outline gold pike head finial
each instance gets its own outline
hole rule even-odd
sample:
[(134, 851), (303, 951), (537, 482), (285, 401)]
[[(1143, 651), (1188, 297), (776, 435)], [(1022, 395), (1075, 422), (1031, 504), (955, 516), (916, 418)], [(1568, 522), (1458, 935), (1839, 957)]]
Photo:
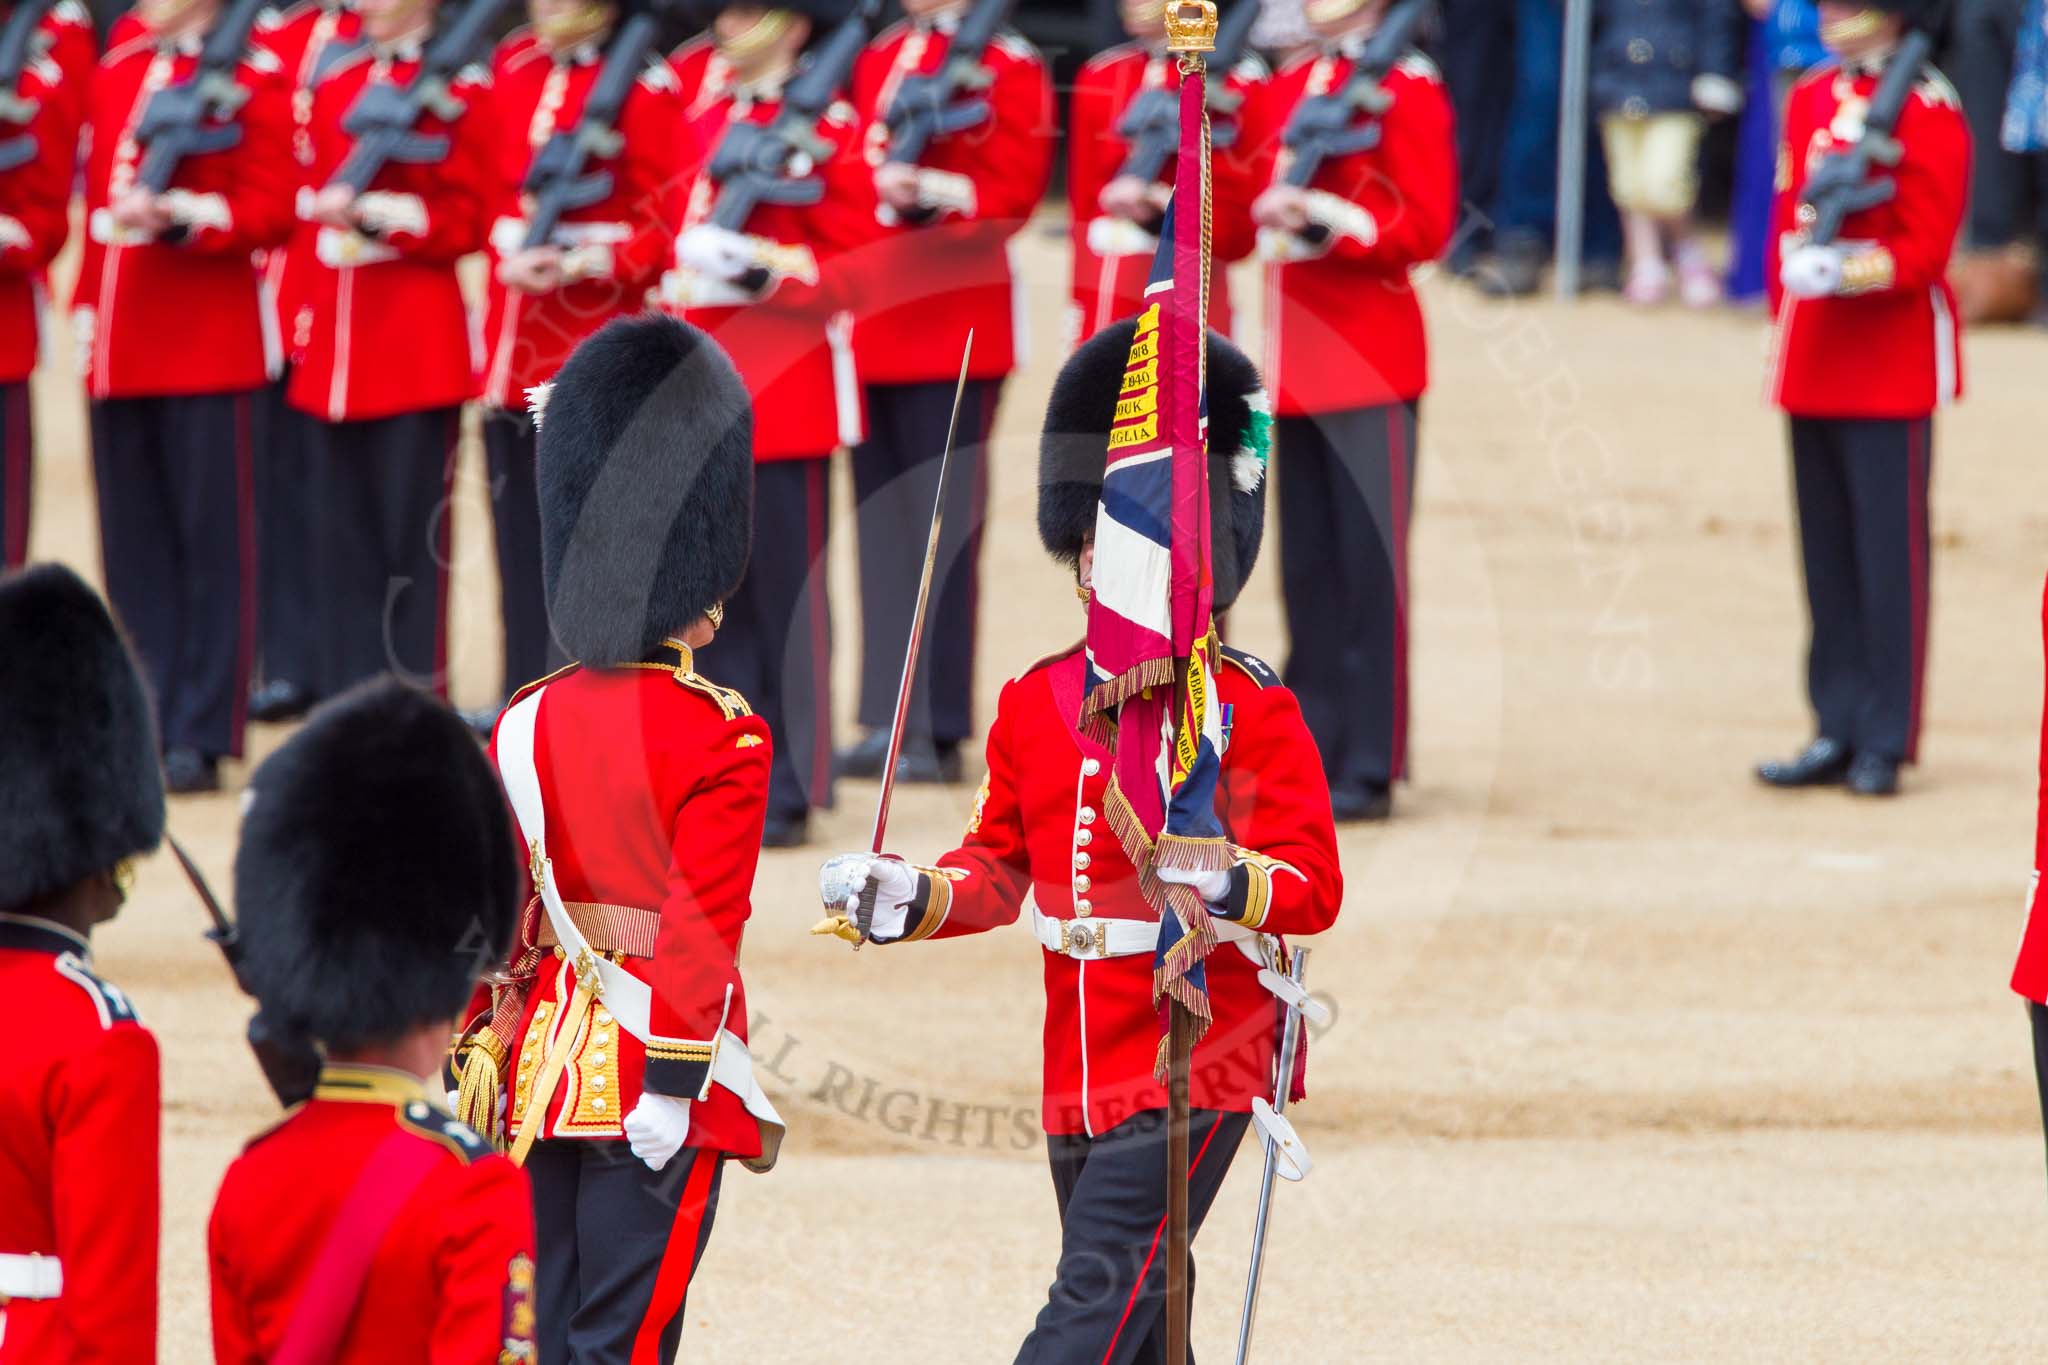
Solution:
[(1168, 0), (1164, 13), (1168, 52), (1180, 54), (1204, 54), (1214, 50), (1218, 24), (1218, 10), (1213, 0)]

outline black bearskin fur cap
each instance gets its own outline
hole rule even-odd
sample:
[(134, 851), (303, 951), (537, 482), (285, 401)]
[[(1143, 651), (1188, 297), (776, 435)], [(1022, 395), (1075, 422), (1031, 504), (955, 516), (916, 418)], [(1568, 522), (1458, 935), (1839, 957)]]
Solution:
[[(1093, 533), (1107, 457), (1107, 441), (1136, 326), (1135, 318), (1115, 323), (1091, 337), (1066, 361), (1052, 389), (1040, 444), (1038, 527), (1044, 547), (1060, 562), (1074, 566), (1086, 538)], [(1214, 607), (1221, 612), (1234, 601), (1255, 564), (1263, 536), (1265, 451), (1270, 426), (1259, 374), (1249, 358), (1219, 333), (1208, 334), (1208, 392)]]
[(426, 694), (383, 676), (326, 703), (256, 770), (248, 789), (234, 874), (242, 957), (239, 979), (268, 1016), (333, 1048), (387, 1041), (424, 1022), (459, 1014), (480, 972), (504, 960), (520, 909), (519, 869), (506, 801), (491, 765), (469, 729), (448, 707)]
[(701, 331), (671, 317), (644, 315), (611, 322), (576, 348), (548, 392), (541, 412), (537, 462), (545, 594), (555, 637), (570, 656), (593, 667), (635, 662), (736, 590), (746, 570), (751, 544), (753, 480), (751, 403), (744, 386), (725, 353)]
[(0, 911), (19, 909), (110, 869), (123, 859), (156, 848), (165, 828), (165, 800), (151, 703), (135, 661), (102, 600), (71, 570), (53, 562), (0, 577)]

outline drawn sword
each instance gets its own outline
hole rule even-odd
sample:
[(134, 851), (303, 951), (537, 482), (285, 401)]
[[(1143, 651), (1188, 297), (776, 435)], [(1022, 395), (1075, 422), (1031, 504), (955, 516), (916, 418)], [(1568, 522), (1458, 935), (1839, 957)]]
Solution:
[(1294, 1181), (1302, 1180), (1313, 1166), (1305, 1147), (1283, 1115), (1292, 1083), (1303, 1026), (1310, 1022), (1325, 1026), (1331, 1017), (1327, 1007), (1307, 994), (1304, 984), (1309, 948), (1293, 946), (1288, 973), (1284, 976), (1270, 967), (1260, 970), (1259, 981), (1283, 1003), (1275, 1096), (1270, 1105), (1260, 1098), (1254, 1098), (1254, 1122), (1265, 1149), (1257, 1202), (1253, 1242), (1235, 1355), (1236, 1365), (1246, 1365), (1259, 1295), (1276, 1177)]
[[(970, 328), (965, 341), (948, 430), (940, 462), (932, 515), (893, 717), (870, 844), (871, 853), (878, 855), (884, 851), (886, 830), (896, 772), (911, 707), (914, 683), (941, 537), (950, 465), (954, 452), (973, 343), (973, 332)], [(855, 917), (856, 951), (869, 937), (878, 889), (878, 881), (869, 875), (859, 895)]]

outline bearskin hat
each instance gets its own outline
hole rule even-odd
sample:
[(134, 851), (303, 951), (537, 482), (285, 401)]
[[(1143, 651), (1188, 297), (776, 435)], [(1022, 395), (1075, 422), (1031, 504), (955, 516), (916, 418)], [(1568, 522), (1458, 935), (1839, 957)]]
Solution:
[[(1095, 334), (1067, 360), (1053, 386), (1040, 443), (1038, 526), (1043, 546), (1060, 562), (1074, 566), (1087, 537), (1093, 533), (1107, 458), (1107, 442), (1137, 322), (1128, 318)], [(1263, 538), (1264, 479), (1272, 420), (1256, 366), (1224, 336), (1210, 331), (1207, 362), (1214, 605), (1221, 612), (1236, 599), (1256, 560)]]
[(67, 567), (46, 563), (0, 577), (0, 911), (29, 905), (159, 845), (165, 826), (165, 799), (151, 702), (136, 663), (101, 598)]
[(505, 799), (492, 766), (466, 726), (444, 703), (384, 676), (326, 703), (257, 769), (249, 785), (234, 871), (243, 985), (278, 1025), (339, 1048), (389, 1040), (422, 1023), (459, 1014), (481, 970), (504, 960), (520, 909), (519, 869)]
[(752, 522), (752, 410), (746, 388), (724, 352), (701, 331), (669, 316), (646, 315), (613, 321), (580, 344), (534, 409), (539, 423), (537, 470), (546, 601), (556, 639), (575, 660), (598, 666), (636, 662), (736, 589), (748, 565)]

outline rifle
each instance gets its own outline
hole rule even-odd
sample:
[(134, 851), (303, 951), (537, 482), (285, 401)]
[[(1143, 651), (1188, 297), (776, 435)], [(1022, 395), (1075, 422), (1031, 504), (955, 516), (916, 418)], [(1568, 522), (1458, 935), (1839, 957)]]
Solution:
[[(313, 1091), (321, 1064), (318, 1050), (310, 1039), (268, 1017), (260, 1007), (248, 1024), (247, 1039), (266, 1080), (281, 1104), (288, 1108), (309, 1098)], [(224, 911), (194, 860), (174, 837), (166, 834), (166, 840), (191, 886), (213, 921), (205, 936), (220, 948), (240, 989), (249, 994), (241, 975), (241, 951), (237, 928)]]
[(359, 196), (389, 162), (434, 165), (448, 157), (451, 142), (447, 136), (419, 134), (413, 130), (426, 112), (452, 123), (467, 107), (449, 90), (456, 75), (474, 60), (504, 0), (470, 0), (459, 15), (427, 46), (418, 71), (404, 87), (377, 81), (366, 86), (343, 118), (343, 130), (355, 139), (353, 148), (328, 181), (328, 187), (344, 186)]
[[(40, 100), (22, 97), (18, 91), (20, 75), (32, 57), (32, 47), (43, 18), (54, 4), (54, 0), (17, 0), (0, 32), (0, 121), (18, 127), (27, 125), (40, 107)], [(0, 142), (0, 171), (10, 170), (33, 160), (38, 149), (34, 135), (25, 133)]]
[(564, 212), (596, 203), (610, 195), (615, 181), (611, 171), (585, 171), (590, 159), (616, 157), (623, 141), (616, 127), (620, 113), (644, 66), (656, 36), (657, 21), (653, 15), (641, 11), (626, 21), (607, 49), (604, 62), (573, 130), (557, 130), (535, 155), (520, 188), (533, 199), (522, 249), (530, 250), (548, 243)]
[(133, 134), (144, 151), (136, 176), (137, 185), (155, 195), (166, 190), (183, 160), (189, 156), (226, 150), (239, 144), (243, 130), (233, 122), (209, 124), (209, 120), (232, 120), (250, 94), (235, 78), (251, 33), (268, 0), (236, 0), (206, 35), (194, 72), (187, 80), (152, 93)]
[(1873, 167), (1895, 167), (1903, 152), (1894, 135), (1898, 120), (1932, 51), (1932, 38), (1917, 29), (1907, 33), (1885, 68), (1867, 106), (1862, 134), (1850, 149), (1827, 153), (1812, 171), (1801, 190), (1798, 217), (1812, 244), (1833, 244), (1848, 216), (1888, 201), (1896, 194), (1896, 183), (1890, 176), (1871, 176)]
[[(1179, 142), (1179, 92), (1163, 85), (1139, 92), (1118, 122), (1117, 133), (1130, 147), (1117, 175), (1134, 177), (1148, 184), (1157, 184), (1166, 164), (1176, 156)], [(1214, 48), (1207, 61), (1209, 71), (1219, 77), (1208, 85), (1207, 104), (1214, 113), (1233, 114), (1242, 103), (1242, 95), (1229, 90), (1224, 79), (1243, 59), (1261, 7), (1259, 0), (1238, 0), (1218, 26)], [(1210, 139), (1212, 148), (1220, 150), (1233, 146), (1240, 132), (1235, 122), (1214, 123)]]
[(884, 120), (889, 131), (888, 163), (915, 164), (933, 137), (960, 132), (983, 123), (990, 115), (988, 99), (975, 95), (962, 100), (962, 93), (986, 91), (994, 77), (980, 64), (988, 46), (1009, 13), (1010, 0), (976, 0), (954, 34), (944, 62), (937, 73), (905, 77)]
[(866, 0), (815, 49), (785, 88), (775, 120), (765, 126), (738, 121), (728, 126), (710, 162), (709, 173), (720, 189), (708, 221), (731, 232), (741, 232), (759, 203), (807, 206), (822, 200), (824, 182), (811, 171), (831, 154), (832, 145), (817, 134), (815, 126), (837, 96), (867, 42), (876, 0)]
[[(1292, 154), (1282, 183), (1305, 189), (1326, 159), (1376, 148), (1383, 134), (1377, 119), (1392, 103), (1383, 85), (1386, 76), (1408, 50), (1429, 8), (1429, 0), (1407, 0), (1389, 12), (1367, 42), (1344, 85), (1337, 90), (1302, 100), (1295, 110), (1283, 134), (1283, 144)], [(1353, 123), (1360, 114), (1366, 115), (1364, 123)]]

